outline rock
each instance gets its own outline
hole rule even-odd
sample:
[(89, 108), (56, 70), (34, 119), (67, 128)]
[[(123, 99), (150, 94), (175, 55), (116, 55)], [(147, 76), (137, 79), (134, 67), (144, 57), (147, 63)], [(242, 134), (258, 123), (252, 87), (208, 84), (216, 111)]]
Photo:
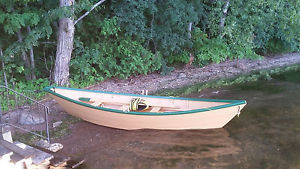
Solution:
[(221, 91), (214, 91), (211, 93), (216, 94), (217, 94)]
[(179, 78), (186, 78), (188, 76), (184, 73), (180, 73), (178, 77)]
[(246, 64), (238, 61), (237, 62), (235, 66), (237, 68), (242, 70), (246, 70), (247, 68)]
[(31, 112), (22, 111), (20, 114), (20, 116), (19, 123), (23, 125), (34, 125), (44, 123), (45, 121), (41, 114), (39, 114)]
[(39, 141), (35, 143), (36, 146), (41, 147), (45, 149), (48, 149), (50, 145), (48, 141), (41, 139)]
[(257, 63), (257, 65), (261, 66), (265, 64), (262, 60), (259, 60)]
[(56, 152), (62, 149), (63, 147), (63, 145), (59, 143), (54, 143), (50, 145), (47, 149), (52, 152)]
[(55, 128), (61, 125), (62, 123), (62, 121), (58, 121), (53, 123), (53, 128)]
[(48, 150), (52, 152), (56, 152), (62, 149), (63, 147), (63, 145), (59, 143), (55, 143), (51, 144), (47, 141), (42, 139), (35, 143), (36, 146), (41, 147)]

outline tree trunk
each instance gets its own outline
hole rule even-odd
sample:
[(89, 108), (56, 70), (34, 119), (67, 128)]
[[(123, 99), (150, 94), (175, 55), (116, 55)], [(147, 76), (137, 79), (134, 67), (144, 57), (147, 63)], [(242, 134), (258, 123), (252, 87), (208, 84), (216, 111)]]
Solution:
[[(220, 20), (219, 27), (220, 25), (220, 33), (222, 33), (225, 23), (225, 21), (227, 14), (229, 8), (230, 2), (229, 0), (225, 0), (225, 5), (223, 7), (223, 15)], [(220, 36), (223, 37), (223, 35)]]
[[(194, 56), (192, 52), (189, 52), (189, 57), (190, 55), (189, 61), (186, 65), (186, 67), (187, 67), (191, 66), (194, 60)], [(192, 29), (192, 22), (190, 22), (188, 26), (188, 38), (191, 39), (192, 37), (192, 33), (191, 35)]]
[[(34, 79), (36, 79), (35, 70), (35, 64), (34, 55), (33, 46), (31, 46), (29, 53), (30, 51), (30, 57), (31, 71), (31, 77), (32, 81)], [(30, 26), (27, 26), (27, 32), (30, 33), (31, 31), (31, 30)]]
[[(71, 16), (71, 18), (63, 18), (59, 20), (59, 28), (57, 44), (56, 58), (54, 72), (54, 83), (58, 85), (68, 85), (69, 83), (69, 65), (73, 48), (74, 31), (75, 29), (74, 24), (74, 20)], [(60, 0), (60, 7), (72, 6), (73, 5), (75, 0)]]
[[(26, 54), (25, 51), (22, 51), (21, 57), (24, 63), (25, 68), (30, 70), (31, 69), (30, 67), (30, 63)], [(21, 42), (23, 41), (23, 37), (21, 32), (21, 28), (18, 32), (17, 30), (18, 41)], [(25, 76), (26, 80), (31, 80), (31, 75), (25, 72)]]
[(192, 34), (191, 36), (192, 26), (192, 22), (190, 22), (188, 26), (188, 38), (191, 39), (191, 38)]
[(3, 55), (2, 48), (0, 48), (0, 55), (2, 59), (1, 58), (2, 62), (3, 76), (4, 78), (5, 86), (8, 87), (7, 77), (5, 69), (4, 56)]

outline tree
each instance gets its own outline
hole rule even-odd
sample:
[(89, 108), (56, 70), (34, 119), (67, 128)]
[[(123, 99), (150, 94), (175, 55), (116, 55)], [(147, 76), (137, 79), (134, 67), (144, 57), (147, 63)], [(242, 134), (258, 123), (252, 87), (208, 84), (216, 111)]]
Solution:
[[(151, 0), (147, 1), (141, 0), (113, 0), (112, 7), (111, 7), (118, 19), (123, 29), (128, 36), (133, 36), (138, 38), (147, 42), (150, 39), (154, 43), (157, 50), (161, 51), (163, 55), (168, 56), (174, 53), (179, 53), (183, 48), (187, 46), (191, 46), (191, 41), (188, 35), (190, 31), (189, 30), (189, 25), (197, 25), (199, 22), (199, 12), (201, 12), (201, 7), (196, 6), (199, 2), (192, 0), (188, 1), (184, 0)], [(202, 4), (200, 1), (200, 5)]]
[[(9, 69), (13, 72), (18, 72), (18, 76), (23, 75), (19, 80), (25, 76), (25, 80), (32, 80), (36, 79), (36, 65), (34, 55), (34, 47), (37, 47), (39, 44), (39, 40), (43, 38), (49, 38), (52, 33), (52, 29), (50, 25), (50, 20), (53, 18), (48, 16), (53, 14), (53, 12), (49, 6), (45, 5), (46, 1), (39, 1), (17, 0), (5, 0), (0, 2), (0, 8), (4, 10), (0, 10), (0, 40), (2, 44), (3, 57), (6, 58), (3, 62), (10, 62), (8, 63), (4, 63), (7, 69)], [(11, 73), (8, 73), (8, 79)]]
[[(75, 25), (77, 23), (86, 16), (95, 8), (106, 0), (102, 0), (92, 6), (93, 7), (78, 19), (79, 20), (74, 21), (74, 16), (61, 18), (59, 21), (59, 28), (57, 44), (57, 48), (55, 65), (54, 74), (54, 83), (58, 85), (68, 85), (69, 83), (69, 66), (72, 52), (73, 48), (74, 39)], [(73, 8), (75, 1), (76, 0), (60, 0), (60, 7), (63, 8), (67, 7), (71, 7), (71, 13), (74, 14), (74, 10)]]
[[(27, 55), (25, 51), (22, 51), (21, 53), (21, 57), (23, 61), (24, 65), (26, 69), (30, 69), (31, 68), (30, 63), (28, 59)], [(21, 44), (23, 41), (23, 36), (20, 28), (16, 33), (17, 33), (18, 40)], [(25, 76), (26, 80), (31, 80), (31, 77), (29, 73), (25, 73)]]
[(6, 73), (5, 68), (4, 58), (1, 46), (0, 47), (0, 53), (1, 61), (2, 65), (3, 73), (4, 82), (6, 87), (8, 86), (7, 77)]
[[(7, 82), (31, 83), (31, 79), (42, 78), (46, 81), (51, 78), (59, 85), (68, 84), (69, 78), (79, 83), (83, 81), (90, 84), (111, 77), (126, 78), (135, 74), (144, 74), (170, 66), (175, 63), (183, 64), (190, 63), (197, 64), (201, 66), (213, 62), (217, 63), (227, 59), (244, 58), (254, 58), (267, 52), (291, 52), (300, 50), (300, 25), (299, 0), (273, 0), (259, 1), (215, 0), (112, 0), (108, 2), (101, 8), (96, 8), (106, 0), (0, 0), (0, 42), (3, 55), (0, 59), (0, 68), (0, 78), (4, 77), (5, 70)], [(80, 21), (85, 17), (84, 24)], [(161, 63), (156, 65), (157, 61)]]
[[(55, 63), (54, 76), (54, 83), (58, 85), (68, 85), (69, 71), (69, 65), (73, 48), (74, 33), (75, 29), (74, 24), (74, 19), (72, 15), (71, 17), (67, 18), (61, 18), (59, 21), (59, 26), (57, 44), (56, 59)], [(75, 0), (60, 0), (60, 2), (59, 6), (62, 7), (69, 7), (74, 5)]]

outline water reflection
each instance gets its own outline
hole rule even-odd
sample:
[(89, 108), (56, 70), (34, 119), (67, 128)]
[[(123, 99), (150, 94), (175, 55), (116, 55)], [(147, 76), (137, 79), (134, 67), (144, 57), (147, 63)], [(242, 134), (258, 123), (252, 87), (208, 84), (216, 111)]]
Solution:
[(156, 168), (185, 168), (189, 166), (193, 169), (195, 165), (210, 166), (210, 163), (207, 163), (207, 159), (214, 159), (220, 156), (236, 154), (241, 151), (236, 141), (229, 137), (229, 133), (226, 129), (206, 130), (193, 130), (171, 131), (147, 130), (128, 131), (112, 129), (91, 124), (85, 122), (81, 122), (75, 126), (71, 135), (59, 141), (65, 145), (66, 145), (63, 151), (64, 155), (72, 156), (76, 158), (80, 157), (84, 157), (86, 161), (86, 165), (81, 168), (85, 168)]

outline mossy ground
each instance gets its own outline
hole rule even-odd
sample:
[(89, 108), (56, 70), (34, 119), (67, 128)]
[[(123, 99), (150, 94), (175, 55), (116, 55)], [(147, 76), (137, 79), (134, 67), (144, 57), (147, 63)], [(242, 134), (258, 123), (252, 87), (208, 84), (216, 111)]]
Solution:
[[(70, 127), (74, 124), (82, 120), (80, 119), (70, 115), (69, 115), (62, 119), (62, 124), (54, 128), (50, 126), (49, 125), (50, 129), (49, 131), (50, 133), (50, 140), (57, 139), (63, 137), (71, 133)], [(16, 132), (13, 136), (13, 140), (17, 140), (24, 143), (31, 145), (33, 144), (41, 138), (37, 136), (30, 133), (24, 133)], [(42, 131), (41, 133), (38, 131), (33, 131), (40, 134), (46, 137), (46, 131)]]

